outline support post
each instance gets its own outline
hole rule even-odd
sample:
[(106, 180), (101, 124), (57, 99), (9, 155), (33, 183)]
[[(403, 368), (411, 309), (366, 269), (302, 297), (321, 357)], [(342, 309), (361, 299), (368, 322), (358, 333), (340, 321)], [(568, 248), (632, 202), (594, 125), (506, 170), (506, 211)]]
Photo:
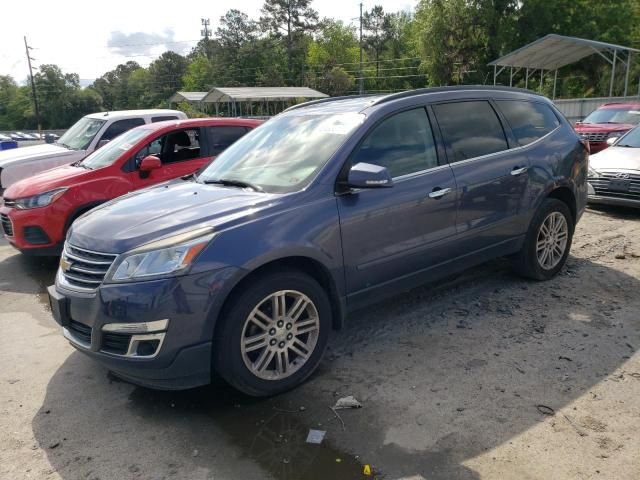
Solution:
[(509, 86), (512, 87), (513, 85), (513, 67), (511, 67), (510, 70), (510, 79)]
[(624, 96), (626, 97), (628, 93), (628, 84), (629, 78), (630, 68), (632, 53), (631, 51), (628, 51), (626, 69), (625, 77), (624, 92)]
[(554, 75), (553, 91), (552, 98), (553, 99), (555, 100), (556, 92), (556, 88), (558, 73), (558, 69), (556, 69)]
[(529, 74), (529, 70), (527, 67), (526, 71), (525, 80), (525, 89), (528, 89), (528, 82)]
[(496, 86), (497, 70), (497, 65), (494, 64), (494, 70), (493, 81), (493, 85)]
[(542, 91), (543, 84), (544, 78), (544, 71), (542, 68), (541, 71), (540, 81), (539, 90), (540, 94)]
[(613, 60), (612, 65), (612, 71), (611, 76), (609, 93), (609, 97), (613, 97), (613, 90), (615, 74), (616, 61), (617, 57), (617, 50), (614, 50)]

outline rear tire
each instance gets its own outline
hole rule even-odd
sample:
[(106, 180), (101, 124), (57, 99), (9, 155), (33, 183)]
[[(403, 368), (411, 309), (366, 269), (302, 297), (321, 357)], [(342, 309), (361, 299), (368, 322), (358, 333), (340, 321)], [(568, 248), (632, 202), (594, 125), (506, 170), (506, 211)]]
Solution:
[(514, 259), (514, 270), (519, 274), (525, 277), (537, 280), (547, 280), (554, 277), (563, 267), (569, 254), (575, 227), (574, 219), (567, 205), (563, 202), (554, 198), (547, 198), (542, 204), (532, 219), (521, 250)]
[(314, 372), (323, 356), (332, 322), (332, 311), (327, 293), (312, 277), (296, 270), (274, 271), (257, 276), (246, 284), (232, 297), (220, 316), (214, 346), (213, 366), (220, 376), (237, 389), (248, 395), (260, 397), (274, 395), (288, 390), (300, 384)]

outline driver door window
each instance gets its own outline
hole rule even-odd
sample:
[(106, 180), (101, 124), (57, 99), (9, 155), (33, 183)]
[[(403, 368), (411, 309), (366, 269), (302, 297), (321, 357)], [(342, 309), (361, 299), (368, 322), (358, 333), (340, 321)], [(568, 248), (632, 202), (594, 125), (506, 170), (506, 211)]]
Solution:
[(427, 113), (423, 107), (396, 114), (384, 120), (369, 133), (352, 158), (352, 164), (363, 162), (386, 167), (392, 177), (399, 177), (433, 168), (438, 165), (435, 143)]

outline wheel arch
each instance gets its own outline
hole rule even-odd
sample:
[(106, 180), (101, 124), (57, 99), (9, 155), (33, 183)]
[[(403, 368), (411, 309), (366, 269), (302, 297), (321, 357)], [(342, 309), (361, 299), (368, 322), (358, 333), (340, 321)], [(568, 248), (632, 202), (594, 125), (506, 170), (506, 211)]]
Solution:
[(546, 198), (554, 198), (561, 201), (566, 204), (570, 211), (572, 215), (574, 223), (574, 227), (577, 220), (577, 205), (576, 198), (573, 192), (569, 187), (565, 185), (561, 185), (554, 189), (549, 192)]
[[(295, 255), (270, 260), (246, 272), (231, 288), (226, 295), (224, 300), (215, 313), (217, 317), (221, 316), (229, 306), (237, 293), (248, 283), (261, 276), (274, 271), (281, 271), (285, 269), (297, 270), (305, 273), (313, 278), (324, 288), (328, 295), (332, 310), (332, 326), (335, 331), (342, 328), (346, 309), (343, 300), (340, 296), (337, 286), (328, 268), (316, 259), (302, 255)], [(216, 318), (212, 337), (215, 338), (221, 323)]]

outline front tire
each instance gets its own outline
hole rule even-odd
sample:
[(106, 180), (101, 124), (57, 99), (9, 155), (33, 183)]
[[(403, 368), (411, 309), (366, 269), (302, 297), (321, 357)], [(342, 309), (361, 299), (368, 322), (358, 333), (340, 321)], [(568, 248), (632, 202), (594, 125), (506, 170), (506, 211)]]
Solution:
[(214, 342), (214, 367), (221, 377), (237, 389), (251, 396), (270, 396), (290, 389), (300, 384), (316, 369), (322, 358), (332, 323), (330, 303), (326, 292), (311, 276), (293, 270), (280, 271), (260, 275), (243, 286), (239, 293), (231, 298), (220, 318), (220, 324)]
[(565, 203), (557, 199), (547, 198), (536, 213), (529, 227), (523, 247), (514, 260), (514, 268), (519, 275), (538, 280), (547, 280), (555, 276), (563, 267), (569, 254), (575, 226), (572, 214)]

